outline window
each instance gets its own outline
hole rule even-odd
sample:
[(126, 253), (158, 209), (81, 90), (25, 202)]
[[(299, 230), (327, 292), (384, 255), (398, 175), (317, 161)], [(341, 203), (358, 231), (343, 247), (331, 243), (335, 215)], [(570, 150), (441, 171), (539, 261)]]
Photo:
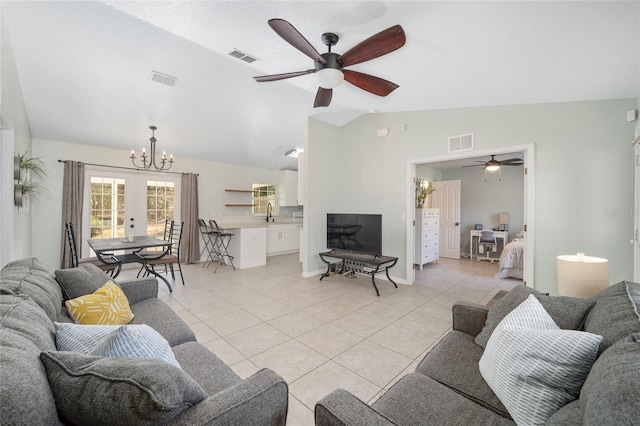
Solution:
[(154, 181), (148, 180), (147, 183), (147, 235), (151, 235), (160, 238), (164, 238), (165, 226), (165, 220), (174, 220), (175, 202), (175, 186), (173, 182), (159, 181)]
[(91, 238), (104, 238), (125, 237), (125, 214), (124, 210), (125, 206), (125, 183), (124, 179), (104, 177), (91, 177), (90, 186), (90, 232)]
[(252, 205), (253, 203), (252, 211), (254, 215), (266, 215), (269, 202), (272, 207), (272, 214), (276, 214), (277, 210), (276, 195), (276, 185), (264, 184), (252, 184), (253, 195), (252, 196)]

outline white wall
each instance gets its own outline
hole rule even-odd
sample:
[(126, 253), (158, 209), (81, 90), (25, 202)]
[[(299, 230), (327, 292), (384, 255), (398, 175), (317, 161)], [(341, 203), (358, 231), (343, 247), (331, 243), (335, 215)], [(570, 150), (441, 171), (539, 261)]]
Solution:
[[(49, 177), (46, 182), (47, 193), (32, 202), (31, 209), (33, 220), (33, 255), (55, 267), (59, 265), (62, 222), (61, 214), (62, 210), (61, 200), (63, 173), (63, 165), (56, 160), (71, 160), (125, 167), (130, 167), (129, 152), (120, 150), (48, 140), (34, 139), (33, 144), (34, 155), (42, 158), (45, 163)], [(280, 171), (182, 158), (176, 158), (172, 171), (199, 173), (199, 218), (211, 219), (214, 211), (218, 217), (236, 216), (249, 218), (251, 214), (251, 207), (224, 207), (226, 203), (246, 202), (232, 199), (234, 195), (250, 196), (250, 194), (238, 194), (226, 193), (224, 189), (250, 189), (252, 183), (278, 183)]]
[[(484, 150), (531, 143), (535, 144), (535, 226), (528, 231), (535, 233), (534, 286), (540, 290), (556, 293), (556, 255), (579, 252), (609, 259), (611, 282), (632, 278), (632, 218), (616, 215), (615, 211), (628, 211), (633, 208), (632, 163), (628, 142), (633, 139), (635, 123), (626, 123), (626, 111), (636, 106), (637, 99), (601, 101), (488, 107), (366, 115), (340, 128), (332, 142), (315, 136), (316, 126), (309, 126), (308, 168), (327, 167), (327, 155), (339, 145), (339, 155), (333, 155), (330, 171), (340, 171), (343, 188), (339, 201), (334, 193), (326, 198), (332, 204), (338, 204), (345, 210), (383, 214), (383, 252), (400, 257), (398, 265), (406, 265), (406, 217), (412, 217), (405, 209), (408, 192), (413, 189), (406, 181), (408, 161), (446, 156), (448, 136), (475, 132), (475, 149)], [(310, 221), (309, 239), (318, 241), (324, 238), (320, 212), (324, 203), (321, 199), (305, 208), (305, 215)], [(404, 279), (406, 272), (403, 266), (391, 270), (391, 275)], [(390, 136), (376, 138), (376, 129), (391, 128)], [(317, 257), (317, 247), (309, 246), (309, 258)], [(394, 131), (398, 124), (406, 124), (407, 131), (400, 133)], [(310, 185), (319, 175), (309, 173)], [(340, 184), (333, 177), (328, 182), (334, 185)]]
[[(0, 77), (1, 81), (0, 96), (0, 126), (4, 129), (13, 129), (13, 149), (3, 149), (3, 161), (1, 174), (2, 186), (13, 186), (13, 166), (7, 167), (7, 163), (13, 165), (13, 155), (23, 154), (31, 149), (31, 133), (11, 44), (2, 13), (0, 7)], [(31, 236), (30, 213), (19, 213), (17, 208), (11, 203), (2, 203), (2, 223), (7, 219), (12, 225), (9, 235), (2, 234), (3, 241), (9, 239), (11, 246), (11, 259), (27, 257), (31, 255)]]

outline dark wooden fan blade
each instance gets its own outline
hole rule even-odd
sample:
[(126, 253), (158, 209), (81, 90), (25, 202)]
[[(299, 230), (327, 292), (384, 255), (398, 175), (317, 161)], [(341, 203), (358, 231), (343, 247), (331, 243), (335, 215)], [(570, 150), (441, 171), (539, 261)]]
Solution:
[(319, 86), (316, 96), (314, 104), (314, 108), (319, 107), (325, 107), (329, 106), (332, 98), (332, 94), (333, 90), (331, 89), (326, 89)]
[(384, 55), (398, 49), (404, 45), (406, 41), (405, 33), (400, 25), (395, 25), (374, 35), (355, 46), (340, 56), (339, 61), (344, 67), (364, 62)]
[(522, 163), (502, 163), (501, 166), (521, 166), (524, 164)]
[(503, 160), (501, 162), (502, 164), (516, 162), (521, 162), (524, 160), (517, 158), (511, 158), (513, 159), (509, 159)]
[(290, 23), (282, 19), (276, 19), (270, 19), (268, 22), (272, 29), (286, 41), (294, 47), (315, 61), (319, 61), (325, 65), (326, 61), (321, 55)]
[(379, 96), (386, 96), (400, 86), (396, 84), (374, 76), (350, 70), (343, 70), (345, 80), (354, 85), (364, 90)]
[(317, 71), (314, 69), (309, 69), (309, 70), (294, 72), (278, 74), (252, 77), (258, 82), (267, 82), (281, 80), (308, 74), (314, 73)]
[(471, 165), (461, 166), (461, 168), (472, 167), (484, 167), (487, 165), (485, 164), (480, 164), (476, 165)]

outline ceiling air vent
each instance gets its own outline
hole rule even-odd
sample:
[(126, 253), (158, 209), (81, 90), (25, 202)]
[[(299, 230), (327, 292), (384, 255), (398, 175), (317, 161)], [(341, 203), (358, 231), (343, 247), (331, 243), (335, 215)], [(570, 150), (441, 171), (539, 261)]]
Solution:
[(175, 83), (176, 85), (178, 78), (174, 77), (155, 71), (152, 70), (150, 78), (152, 81), (160, 83), (169, 86), (175, 86)]
[(474, 150), (474, 133), (470, 133), (461, 135), (449, 137), (448, 140), (448, 153)]
[(235, 49), (230, 52), (229, 51), (229, 55), (233, 57), (241, 60), (248, 63), (251, 63), (258, 60), (259, 59), (255, 57), (236, 49)]

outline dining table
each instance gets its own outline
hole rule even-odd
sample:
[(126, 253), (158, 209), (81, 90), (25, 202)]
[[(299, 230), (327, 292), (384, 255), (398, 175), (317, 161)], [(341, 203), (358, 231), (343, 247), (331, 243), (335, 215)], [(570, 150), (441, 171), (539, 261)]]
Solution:
[[(171, 293), (172, 287), (166, 278), (158, 273), (153, 268), (149, 268), (144, 261), (138, 254), (142, 249), (159, 248), (164, 248), (166, 253), (166, 248), (171, 245), (171, 242), (151, 235), (139, 235), (132, 238), (125, 237), (113, 238), (96, 238), (88, 240), (88, 244), (95, 253), (99, 260), (108, 263), (102, 256), (108, 254), (115, 256), (122, 264), (133, 263), (138, 263), (142, 265), (148, 273), (160, 279), (165, 282)], [(158, 254), (163, 253), (160, 250)], [(116, 278), (117, 274), (112, 278)]]

